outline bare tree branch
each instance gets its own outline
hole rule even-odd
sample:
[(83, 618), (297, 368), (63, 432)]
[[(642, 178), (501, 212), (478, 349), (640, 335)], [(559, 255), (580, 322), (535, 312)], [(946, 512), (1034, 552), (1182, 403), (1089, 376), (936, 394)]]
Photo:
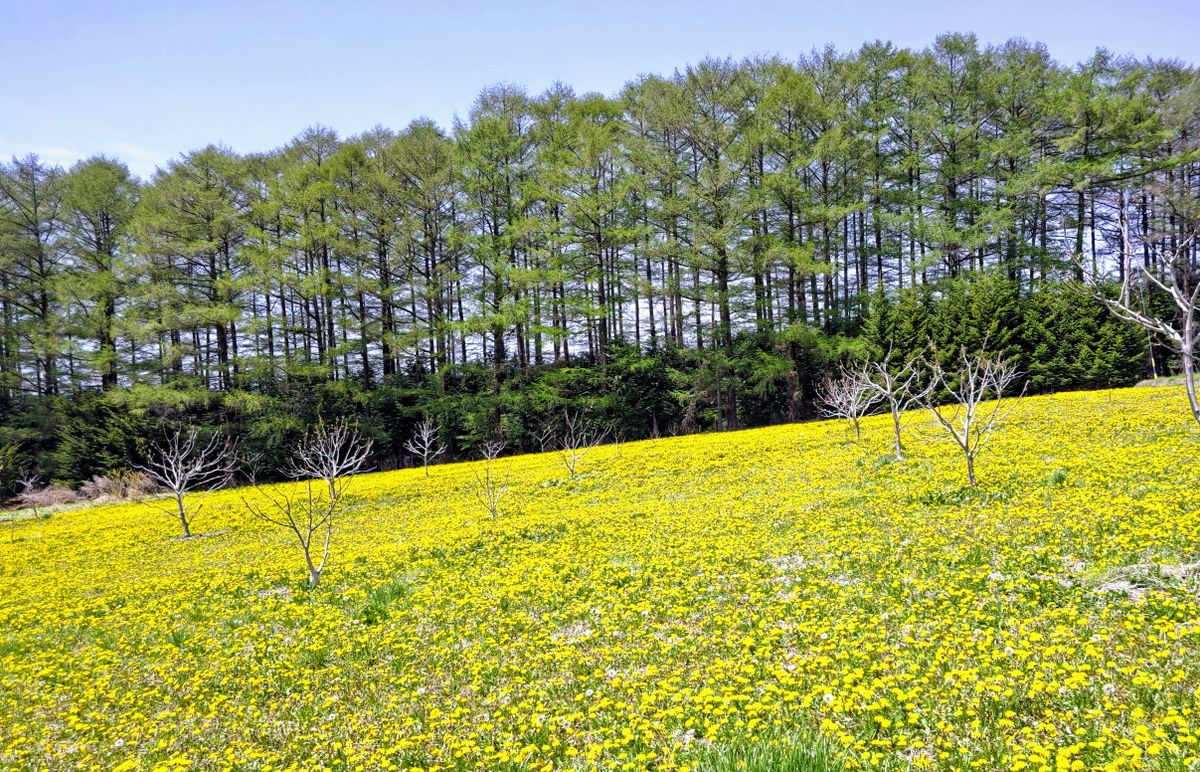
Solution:
[(501, 477), (495, 467), (495, 461), (502, 453), (506, 445), (502, 438), (486, 441), (481, 447), (481, 452), (483, 459), (483, 473), (475, 472), (474, 492), (477, 499), (485, 508), (493, 520), (499, 516), (500, 508), (500, 503), (508, 489), (508, 471)]
[(536, 436), (539, 447), (539, 452), (545, 453), (554, 446), (556, 438), (556, 433), (555, 428), (552, 423), (547, 423)]
[(895, 367), (891, 362), (892, 352), (890, 348), (881, 361), (872, 363), (868, 362), (858, 371), (858, 376), (877, 400), (886, 403), (892, 416), (894, 432), (894, 453), (897, 461), (903, 461), (903, 451), (901, 437), (902, 414), (914, 406), (923, 404), (934, 386), (931, 382), (921, 386), (921, 358), (912, 358)]

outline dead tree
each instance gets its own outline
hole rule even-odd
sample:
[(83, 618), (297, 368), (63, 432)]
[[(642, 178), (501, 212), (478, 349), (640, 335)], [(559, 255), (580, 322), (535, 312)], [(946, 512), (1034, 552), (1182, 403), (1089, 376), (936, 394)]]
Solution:
[(832, 418), (844, 418), (854, 430), (856, 439), (861, 439), (861, 419), (868, 413), (875, 402), (875, 395), (863, 374), (840, 366), (836, 379), (827, 375), (816, 388), (816, 401), (822, 415)]
[(892, 351), (890, 349), (881, 361), (865, 364), (858, 374), (876, 400), (885, 403), (888, 407), (893, 421), (894, 437), (894, 453), (897, 461), (903, 461), (901, 434), (901, 422), (902, 414), (914, 406), (923, 404), (932, 388), (931, 383), (921, 387), (920, 382), (921, 371), (919, 358), (909, 359), (898, 367), (894, 367), (891, 362)]
[(194, 427), (177, 431), (164, 443), (151, 443), (146, 464), (134, 467), (148, 476), (157, 485), (171, 493), (175, 506), (167, 508), (152, 502), (148, 503), (177, 518), (181, 525), (184, 538), (190, 538), (193, 521), (203, 507), (203, 501), (197, 502), (190, 512), (185, 503), (185, 497), (192, 491), (211, 491), (226, 485), (234, 476), (236, 465), (235, 443), (214, 434), (205, 442), (201, 442), (199, 431)]
[(248, 511), (258, 519), (285, 528), (295, 536), (303, 552), (308, 573), (309, 588), (316, 588), (328, 560), (334, 524), (344, 502), (344, 495), (354, 475), (365, 471), (373, 441), (362, 437), (357, 427), (343, 420), (330, 424), (318, 423), (295, 448), (284, 472), (291, 478), (302, 482), (300, 488), (282, 492), (255, 488), (270, 503), (265, 506), (251, 502), (243, 495), (242, 500)]
[[(1119, 295), (1114, 299), (1100, 292), (1098, 278), (1093, 271), (1091, 277), (1094, 297), (1104, 304), (1116, 317), (1135, 324), (1164, 341), (1179, 355), (1186, 393), (1193, 418), (1200, 424), (1200, 408), (1195, 381), (1197, 343), (1200, 338), (1200, 267), (1195, 258), (1199, 224), (1184, 213), (1176, 213), (1191, 229), (1187, 236), (1175, 242), (1172, 249), (1158, 249), (1153, 240), (1147, 241), (1147, 248), (1158, 252), (1158, 259), (1135, 267), (1130, 236), (1127, 193), (1122, 191), (1120, 201), (1121, 272), (1122, 280)], [(1157, 289), (1171, 299), (1175, 318), (1153, 316), (1146, 308), (1146, 297)], [(1083, 262), (1077, 257), (1077, 264), (1083, 269)]]
[(493, 520), (499, 516), (501, 502), (508, 488), (508, 475), (507, 470), (502, 478), (495, 466), (495, 462), (505, 448), (505, 443), (501, 438), (485, 442), (481, 447), (483, 470), (482, 474), (476, 469), (474, 492), (477, 499), (485, 508)]
[(578, 464), (586, 454), (603, 440), (607, 432), (599, 433), (590, 431), (579, 418), (578, 414), (564, 413), (564, 423), (563, 428), (557, 439), (558, 456), (572, 478), (576, 477)]
[[(964, 347), (960, 351), (958, 368), (948, 374), (936, 360), (930, 367), (931, 375), (930, 387), (923, 397), (924, 403), (938, 424), (949, 433), (964, 454), (966, 460), (968, 484), (973, 487), (976, 483), (974, 466), (976, 458), (1000, 425), (1010, 415), (1024, 393), (1024, 389), (1016, 398), (1005, 401), (1004, 396), (1019, 375), (1014, 365), (1000, 357), (983, 354), (969, 355)], [(950, 396), (949, 404), (937, 404), (939, 392)]]
[(430, 462), (445, 453), (447, 449), (446, 444), (439, 441), (437, 427), (432, 418), (428, 417), (418, 425), (415, 435), (403, 445), (407, 451), (421, 458), (425, 477), (429, 478), (429, 466)]

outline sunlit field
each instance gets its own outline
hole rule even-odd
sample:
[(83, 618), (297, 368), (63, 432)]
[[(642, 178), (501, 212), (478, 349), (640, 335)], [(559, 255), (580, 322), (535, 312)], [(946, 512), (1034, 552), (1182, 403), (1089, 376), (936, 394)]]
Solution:
[(318, 588), (309, 592), (302, 557), (288, 533), (249, 517), (237, 490), (209, 495), (190, 540), (177, 539), (178, 523), (144, 503), (73, 510), (0, 524), (0, 767), (74, 769), (841, 769), (1195, 769), (1200, 729), (1200, 440), (1177, 387), (1071, 394), (1024, 400), (978, 460), (979, 486), (964, 488), (964, 465), (954, 446), (918, 413), (907, 419), (905, 461), (890, 460), (890, 417), (868, 418), (859, 443), (841, 421), (599, 447), (582, 460), (573, 479), (555, 454), (499, 459), (495, 468), (510, 484), (493, 519), (474, 493), (478, 463), (361, 476), (349, 487), (350, 511), (336, 523), (331, 560)]

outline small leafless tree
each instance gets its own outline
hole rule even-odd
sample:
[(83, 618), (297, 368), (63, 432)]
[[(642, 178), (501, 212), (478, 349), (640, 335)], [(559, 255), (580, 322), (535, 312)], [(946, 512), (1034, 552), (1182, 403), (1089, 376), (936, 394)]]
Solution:
[(536, 436), (539, 444), (539, 452), (545, 453), (549, 449), (554, 447), (556, 436), (555, 427), (551, 424), (546, 424)]
[[(1122, 281), (1118, 297), (1114, 299), (1100, 291), (1094, 270), (1091, 275), (1094, 296), (1119, 318), (1138, 325), (1167, 343), (1179, 356), (1186, 393), (1193, 418), (1200, 424), (1200, 405), (1195, 382), (1197, 345), (1200, 341), (1200, 265), (1196, 261), (1196, 244), (1200, 231), (1200, 224), (1185, 212), (1173, 212), (1189, 227), (1188, 236), (1175, 241), (1172, 249), (1158, 249), (1153, 240), (1148, 241), (1148, 247), (1158, 252), (1154, 267), (1144, 264), (1135, 267), (1130, 237), (1128, 192), (1122, 191), (1119, 204), (1122, 271)], [(1157, 288), (1172, 300), (1174, 318), (1153, 316), (1146, 308), (1145, 297)], [(1082, 260), (1077, 257), (1077, 264), (1086, 272)]]
[(246, 482), (252, 486), (258, 485), (258, 479), (264, 455), (262, 451), (253, 451), (251, 452), (239, 452), (237, 456), (237, 464), (241, 471), (241, 476)]
[[(978, 455), (1000, 425), (1010, 415), (1024, 393), (1024, 389), (1015, 399), (1004, 400), (1005, 395), (1019, 374), (1015, 366), (1001, 357), (984, 354), (970, 355), (964, 347), (960, 351), (958, 368), (948, 374), (936, 360), (930, 365), (931, 379), (930, 389), (923, 395), (923, 402), (939, 425), (949, 433), (964, 454), (966, 460), (968, 484), (973, 487), (976, 483), (974, 464)], [(951, 397), (951, 404), (939, 404), (935, 401), (940, 391)]]
[(505, 448), (505, 443), (501, 438), (485, 442), (481, 447), (481, 453), (483, 461), (483, 472), (476, 471), (474, 491), (477, 499), (487, 510), (491, 518), (496, 519), (499, 515), (501, 502), (508, 488), (508, 475), (507, 470), (501, 478), (495, 463)]
[[(17, 498), (22, 505), (30, 507), (35, 521), (40, 519), (40, 501), (38, 495), (41, 489), (39, 481), (35, 476), (26, 476), (16, 481), (21, 490)], [(15, 537), (17, 518), (14, 512), (10, 517), (10, 542), (15, 542)]]
[(193, 427), (176, 431), (163, 443), (151, 443), (146, 463), (134, 467), (146, 475), (157, 485), (172, 495), (174, 503), (171, 508), (150, 502), (146, 502), (179, 519), (184, 538), (190, 538), (193, 521), (203, 507), (203, 501), (197, 502), (190, 512), (185, 505), (185, 498), (190, 492), (215, 490), (227, 484), (235, 474), (236, 462), (235, 443), (214, 433), (206, 442), (202, 442), (198, 429)]
[(861, 438), (860, 420), (868, 413), (875, 402), (875, 395), (864, 373), (840, 367), (837, 377), (826, 376), (816, 388), (816, 398), (818, 407), (823, 416), (834, 418), (844, 418), (854, 430), (856, 439)]
[(573, 479), (577, 474), (577, 467), (579, 463), (587, 453), (601, 442), (608, 432), (593, 432), (579, 418), (578, 414), (567, 412), (564, 416), (564, 424), (556, 442), (559, 457)]
[(902, 413), (917, 405), (923, 404), (932, 388), (932, 384), (920, 385), (921, 370), (919, 358), (908, 359), (896, 367), (892, 362), (892, 352), (890, 348), (881, 361), (866, 363), (859, 372), (859, 376), (873, 395), (875, 400), (886, 404), (892, 417), (894, 432), (894, 453), (897, 461), (903, 461), (901, 434)]
[(39, 479), (35, 476), (24, 476), (16, 482), (20, 487), (20, 492), (18, 498), (21, 504), (28, 506), (33, 510), (34, 519), (39, 519), (39, 509), (41, 502), (38, 495), (42, 489)]
[[(283, 493), (261, 488), (255, 488), (270, 503), (265, 506), (253, 503), (243, 495), (242, 500), (248, 511), (257, 518), (289, 530), (296, 538), (304, 554), (310, 589), (317, 586), (328, 560), (335, 519), (344, 501), (344, 494), (354, 475), (365, 471), (373, 441), (361, 437), (358, 427), (343, 420), (330, 424), (319, 423), (310, 430), (294, 450), (284, 470), (288, 477), (304, 482), (299, 491), (293, 490)], [(316, 555), (316, 546), (319, 542), (320, 553)]]
[(427, 417), (418, 426), (415, 434), (404, 446), (406, 450), (422, 459), (425, 477), (429, 477), (429, 465), (431, 461), (445, 453), (447, 449), (446, 444), (439, 441), (437, 426), (431, 417)]

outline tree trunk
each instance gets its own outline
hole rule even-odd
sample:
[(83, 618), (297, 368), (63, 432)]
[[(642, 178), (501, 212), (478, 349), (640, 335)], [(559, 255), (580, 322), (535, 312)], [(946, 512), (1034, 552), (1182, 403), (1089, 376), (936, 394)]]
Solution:
[(892, 415), (894, 427), (894, 445), (895, 457), (897, 461), (903, 461), (901, 438), (901, 420), (900, 413), (897, 407), (893, 406), (892, 411)]
[(1200, 424), (1200, 406), (1197, 395), (1195, 381), (1195, 346), (1196, 342), (1194, 338), (1194, 312), (1189, 312), (1189, 318), (1185, 320), (1183, 342), (1181, 349), (1181, 361), (1185, 386), (1192, 414), (1196, 421)]
[(176, 494), (177, 512), (183, 531), (183, 538), (191, 538), (190, 527), (183, 501), (183, 497), (182, 493)]
[(306, 544), (304, 548), (305, 559), (309, 574), (309, 589), (313, 589), (317, 587), (321, 576), (322, 568), (315, 565), (312, 560), (310, 546)]

